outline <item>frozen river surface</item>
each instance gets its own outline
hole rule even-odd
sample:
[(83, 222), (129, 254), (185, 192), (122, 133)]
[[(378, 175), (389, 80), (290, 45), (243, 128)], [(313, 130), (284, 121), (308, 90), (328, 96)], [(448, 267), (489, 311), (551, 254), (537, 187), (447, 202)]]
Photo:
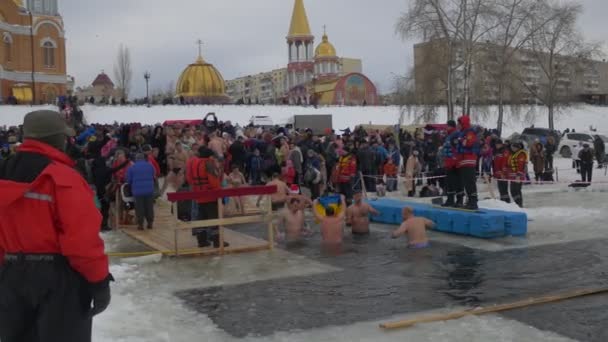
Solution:
[[(421, 251), (405, 250), (403, 241), (392, 240), (387, 236), (394, 227), (374, 224), (372, 237), (365, 241), (346, 240), (340, 253), (323, 251), (316, 236), (299, 246), (252, 254), (210, 258), (195, 258), (154, 260), (152, 256), (129, 261), (113, 259), (112, 271), (118, 280), (113, 285), (114, 301), (109, 310), (95, 320), (95, 341), (374, 341), (608, 341), (607, 315), (608, 296), (601, 295), (492, 315), (419, 325), (412, 328), (388, 333), (378, 328), (378, 323), (435, 312), (444, 312), (459, 308), (509, 302), (537, 296), (608, 285), (608, 229), (606, 225), (607, 195), (602, 172), (597, 185), (585, 191), (571, 191), (563, 184), (527, 187), (525, 195), (528, 215), (531, 220), (527, 238), (507, 238), (487, 241), (431, 232), (432, 248)], [(118, 232), (105, 235), (109, 251), (137, 250), (141, 248)], [(560, 177), (566, 183), (577, 175), (567, 168), (568, 162), (562, 159), (557, 166), (565, 168)], [(496, 201), (482, 201), (482, 206), (500, 206)]]

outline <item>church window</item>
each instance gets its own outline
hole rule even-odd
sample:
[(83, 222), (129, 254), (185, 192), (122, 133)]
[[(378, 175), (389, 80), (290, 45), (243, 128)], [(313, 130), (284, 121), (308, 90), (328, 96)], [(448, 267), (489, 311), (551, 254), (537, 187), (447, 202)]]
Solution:
[(51, 41), (47, 41), (42, 44), (43, 56), (44, 66), (48, 68), (54, 68), (55, 66), (55, 59), (56, 47)]

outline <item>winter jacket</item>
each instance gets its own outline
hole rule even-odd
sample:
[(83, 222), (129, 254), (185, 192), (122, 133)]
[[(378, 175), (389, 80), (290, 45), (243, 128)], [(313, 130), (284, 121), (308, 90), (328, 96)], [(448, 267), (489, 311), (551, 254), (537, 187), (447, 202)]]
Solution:
[(508, 167), (510, 158), (510, 151), (504, 147), (495, 152), (493, 164), (494, 177), (499, 180), (507, 180), (509, 176), (510, 172)]
[(292, 162), (295, 169), (298, 174), (302, 174), (303, 161), (303, 157), (302, 152), (299, 147), (296, 146), (289, 154), (289, 158)]
[(463, 168), (476, 167), (479, 153), (479, 141), (478, 137), (476, 133), (471, 127), (470, 121), (470, 117), (466, 116), (462, 116), (459, 120), (460, 124), (463, 129), (459, 137), (458, 154), (460, 160), (457, 165), (458, 168)]
[(443, 161), (443, 166), (446, 170), (450, 170), (456, 168), (459, 163), (460, 157), (457, 148), (458, 144), (458, 140), (460, 136), (460, 132), (454, 129), (447, 137), (444, 143), (442, 152), (444, 163)]
[(534, 172), (535, 174), (539, 174), (543, 172), (544, 171), (545, 161), (545, 154), (543, 148), (543, 146), (540, 142), (538, 143), (533, 144), (530, 153), (530, 160), (533, 165)]
[(602, 160), (605, 154), (605, 144), (601, 137), (597, 137), (594, 141), (594, 145), (593, 145), (596, 155), (601, 157)]
[(580, 151), (578, 155), (580, 162), (584, 164), (592, 164), (594, 159), (594, 152), (592, 149), (588, 149), (586, 150), (584, 149)]
[(293, 163), (289, 160), (288, 159), (286, 166), (282, 168), (282, 176), (285, 183), (289, 185), (294, 184), (295, 180), (296, 172), (293, 166)]
[(509, 159), (509, 179), (511, 180), (526, 181), (526, 168), (528, 161), (528, 156), (525, 150), (522, 149), (512, 154)]
[(127, 172), (127, 183), (131, 185), (131, 190), (134, 197), (147, 196), (154, 194), (154, 188), (155, 170), (153, 166), (149, 162), (145, 161), (138, 161), (129, 168)]
[(397, 166), (399, 166), (401, 161), (401, 157), (400, 152), (398, 149), (394, 148), (388, 151), (388, 158), (392, 159), (393, 163)]
[[(192, 188), (193, 191), (205, 191), (221, 189), (221, 179), (215, 158), (194, 158), (187, 164), (186, 179)], [(212, 196), (207, 198), (202, 197), (195, 201), (198, 203), (207, 203), (214, 202), (218, 199)]]
[(4, 254), (60, 254), (66, 257), (72, 268), (92, 284), (106, 279), (109, 273), (107, 257), (104, 252), (104, 243), (98, 234), (101, 223), (101, 216), (95, 205), (93, 192), (81, 176), (73, 169), (74, 163), (67, 155), (43, 143), (33, 140), (25, 140), (18, 150), (17, 154), (9, 160), (0, 162), (0, 239), (0, 264), (3, 264)]
[(392, 163), (388, 163), (384, 165), (384, 173), (389, 177), (396, 177), (398, 172), (398, 167), (396, 164)]
[(161, 174), (160, 166), (159, 165), (155, 158), (151, 155), (150, 154), (147, 158), (147, 160), (153, 167), (155, 171), (155, 178), (159, 178)]
[(338, 180), (337, 178), (338, 183), (348, 183), (356, 175), (357, 169), (357, 163), (356, 158), (351, 154), (349, 154), (344, 156), (339, 159), (337, 169), (338, 167)]
[(229, 148), (228, 150), (230, 154), (232, 157), (232, 162), (237, 165), (241, 166), (245, 164), (247, 159), (247, 152), (244, 145), (241, 141), (237, 140), (238, 141), (233, 142)]
[(96, 188), (98, 197), (103, 197), (105, 194), (105, 188), (111, 181), (112, 174), (110, 168), (107, 166), (105, 158), (99, 156), (93, 160), (91, 164), (91, 174), (93, 183)]
[(374, 169), (377, 169), (376, 162), (375, 154), (373, 150), (369, 147), (365, 147), (358, 150), (357, 155), (357, 163), (360, 171), (365, 175), (372, 175)]

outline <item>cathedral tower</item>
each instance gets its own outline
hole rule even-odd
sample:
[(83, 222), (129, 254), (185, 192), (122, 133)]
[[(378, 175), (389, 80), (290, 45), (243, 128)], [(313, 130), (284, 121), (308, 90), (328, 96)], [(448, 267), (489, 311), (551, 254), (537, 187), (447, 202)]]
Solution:
[[(59, 16), (58, 0), (27, 0), (27, 7), (34, 15), (41, 16)], [(23, 0), (19, 0), (20, 2)]]
[[(288, 65), (286, 79), (287, 89), (290, 90), (299, 86), (304, 86), (313, 79), (314, 71), (314, 37), (311, 32), (303, 0), (295, 0), (294, 7), (289, 32), (287, 37), (288, 53)], [(302, 96), (297, 100), (308, 103), (309, 99), (304, 90)]]

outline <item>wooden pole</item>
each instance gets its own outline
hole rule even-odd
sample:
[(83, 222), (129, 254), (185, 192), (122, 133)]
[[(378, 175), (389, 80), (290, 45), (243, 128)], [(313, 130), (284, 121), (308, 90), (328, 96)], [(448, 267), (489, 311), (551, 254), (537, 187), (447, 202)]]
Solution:
[(122, 208), (121, 199), (121, 195), (119, 194), (120, 188), (116, 191), (115, 197), (116, 196), (114, 212), (115, 214), (115, 228), (117, 229), (121, 229), (120, 221), (121, 215), (121, 206)]
[(266, 206), (266, 210), (268, 217), (268, 232), (269, 248), (270, 250), (274, 250), (274, 218), (272, 208), (272, 204), (271, 197), (272, 196), (268, 195), (266, 197), (267, 201)]
[(492, 199), (496, 199), (496, 195), (493, 186), (492, 178), (490, 177), (486, 174), (485, 176), (484, 174), (484, 180), (485, 178), (487, 185), (488, 183), (488, 191), (490, 194)]
[(364, 198), (367, 199), (367, 193), (364, 181), (364, 176), (362, 172), (359, 173), (360, 177), (361, 187), (363, 195)]
[(178, 239), (178, 234), (180, 230), (181, 220), (180, 222), (179, 216), (179, 212), (178, 205), (177, 205), (173, 203), (171, 205), (171, 210), (176, 222), (176, 227), (173, 227), (174, 231), (174, 239), (175, 257), (179, 256)]
[(477, 308), (469, 309), (443, 314), (437, 314), (393, 322), (380, 324), (380, 328), (389, 330), (391, 329), (408, 328), (420, 323), (426, 323), (458, 319), (466, 316), (500, 312), (536, 305), (549, 303), (586, 296), (604, 293), (608, 293), (608, 288), (598, 288), (594, 289), (578, 290), (572, 292), (527, 299), (511, 303), (495, 305), (483, 308)]
[[(220, 255), (224, 255), (224, 234), (223, 225), (219, 225), (218, 230), (219, 228), (219, 245)], [(217, 199), (218, 207), (218, 217), (221, 221), (224, 217), (224, 213), (223, 198), (221, 197)]]

